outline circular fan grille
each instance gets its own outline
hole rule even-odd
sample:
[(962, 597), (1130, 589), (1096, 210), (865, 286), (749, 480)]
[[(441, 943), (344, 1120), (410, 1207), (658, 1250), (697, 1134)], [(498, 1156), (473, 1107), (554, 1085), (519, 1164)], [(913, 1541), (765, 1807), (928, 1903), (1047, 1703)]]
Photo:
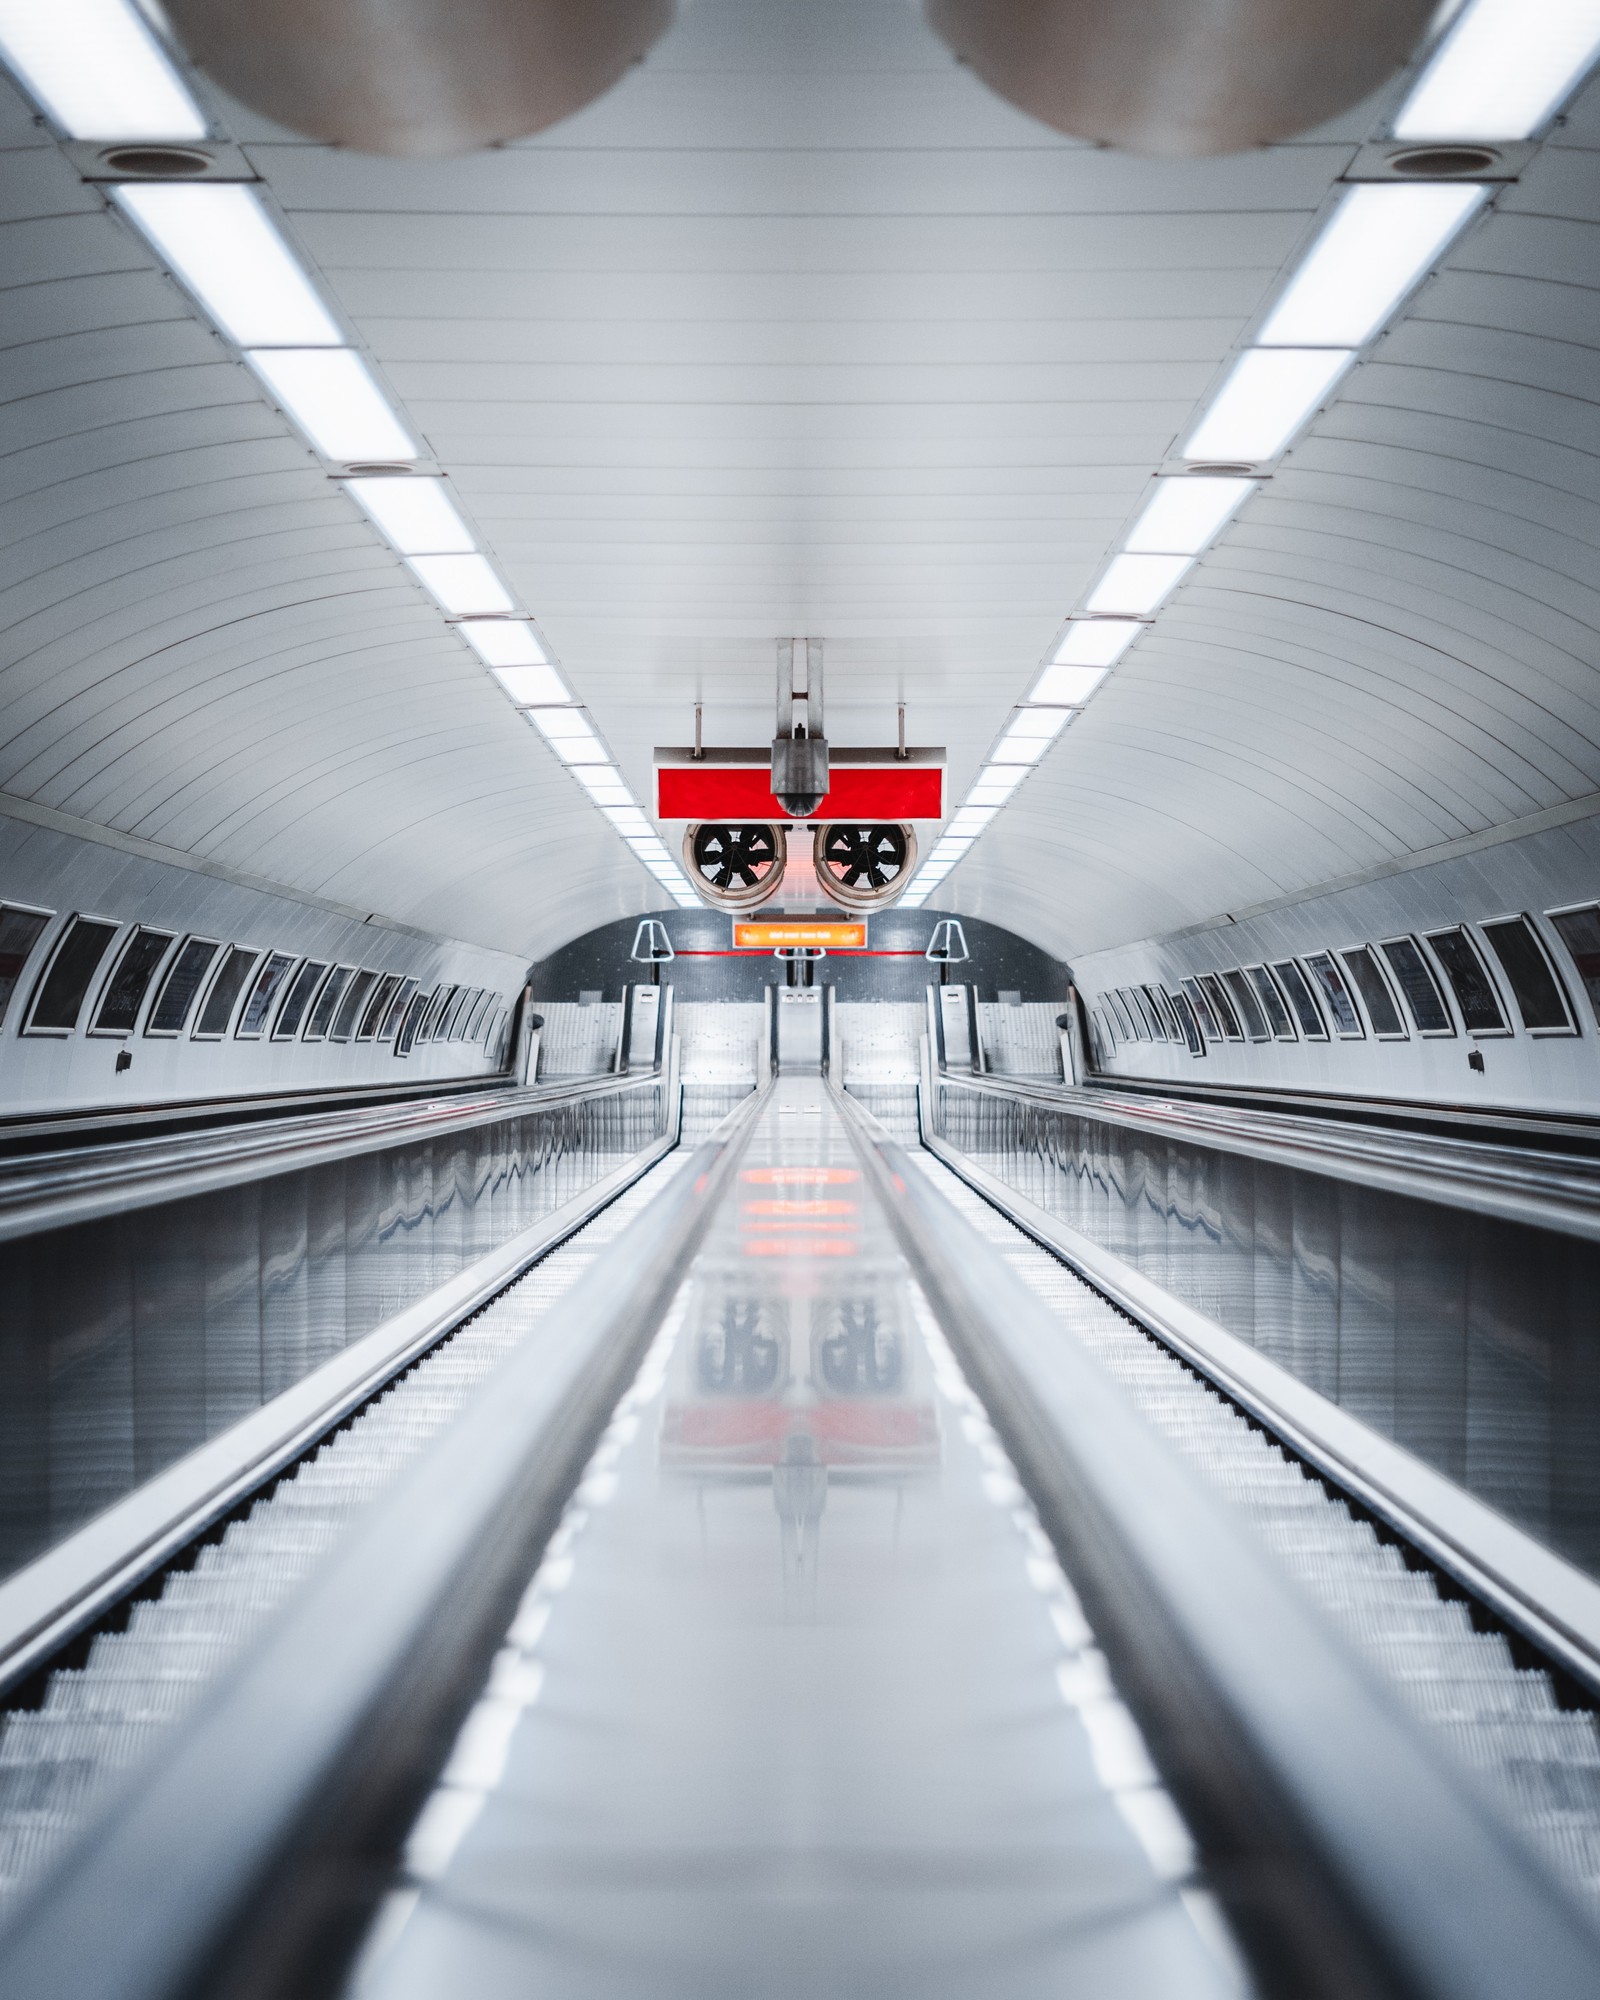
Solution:
[(884, 890), (897, 880), (907, 865), (909, 846), (906, 829), (896, 823), (861, 826), (840, 823), (827, 826), (821, 844), (823, 865), (832, 880), (850, 890), (875, 892)]
[(692, 842), (692, 857), (697, 872), (711, 888), (725, 892), (751, 889), (766, 882), (780, 862), (778, 843), (773, 829), (766, 824), (738, 825), (707, 823), (696, 828)]

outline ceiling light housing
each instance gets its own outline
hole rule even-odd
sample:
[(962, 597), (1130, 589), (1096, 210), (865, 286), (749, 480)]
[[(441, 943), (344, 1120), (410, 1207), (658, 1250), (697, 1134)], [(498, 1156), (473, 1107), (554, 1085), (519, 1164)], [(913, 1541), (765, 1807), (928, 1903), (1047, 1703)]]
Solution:
[(1323, 402), (1355, 357), (1353, 351), (1336, 349), (1256, 348), (1245, 352), (1187, 442), (1185, 455), (1193, 460), (1229, 458), (1254, 463), (1275, 459)]
[(1116, 555), (1086, 600), (1089, 612), (1145, 616), (1155, 611), (1191, 566), (1192, 557), (1186, 555), (1137, 553)]
[(1109, 668), (1078, 666), (1057, 661), (1046, 667), (1032, 692), (1032, 699), (1037, 702), (1057, 705), (1080, 706), (1092, 696), (1108, 674)]
[(509, 592), (484, 556), (472, 554), (408, 556), (409, 566), (446, 612), (460, 616), (511, 611), (513, 607)]
[(1487, 188), (1467, 182), (1424, 184), (1368, 183), (1347, 190), (1335, 212), (1286, 288), (1258, 337), (1261, 346), (1355, 348), (1365, 345), (1388, 321), (1398, 304), (1428, 272), (1443, 250), (1487, 198)]
[(1156, 490), (1123, 544), (1128, 553), (1200, 554), (1257, 484), (1253, 479), (1195, 474), (1159, 478)]
[(1400, 140), (1519, 140), (1531, 137), (1560, 106), (1600, 56), (1600, 0), (1474, 0), (1457, 16), (1404, 103), (1392, 129)]
[(500, 685), (519, 707), (570, 704), (573, 698), (556, 669), (546, 662), (531, 666), (521, 666), (491, 669)]
[(431, 554), (465, 554), (475, 552), (475, 543), (439, 477), (400, 476), (347, 478), (346, 488), (400, 553), (407, 556)]
[(274, 395), (324, 457), (337, 461), (381, 460), (400, 461), (416, 459), (417, 448), (379, 390), (361, 358), (346, 348), (280, 348), (247, 352), (246, 358)]
[(251, 188), (232, 183), (209, 182), (184, 185), (125, 182), (112, 188), (112, 200), (135, 223), (224, 333), (242, 348), (339, 346), (344, 338), (316, 290)]
[(129, 0), (0, 0), (0, 52), (47, 114), (71, 138), (90, 140), (137, 139), (199, 140), (207, 137), (207, 121), (154, 33)]

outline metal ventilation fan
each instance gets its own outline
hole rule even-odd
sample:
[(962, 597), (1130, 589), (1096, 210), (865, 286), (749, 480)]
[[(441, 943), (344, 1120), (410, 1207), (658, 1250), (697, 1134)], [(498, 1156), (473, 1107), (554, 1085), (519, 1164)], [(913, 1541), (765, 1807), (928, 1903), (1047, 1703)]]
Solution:
[(909, 823), (884, 823), (861, 825), (847, 821), (820, 825), (815, 834), (815, 861), (817, 881), (825, 894), (845, 909), (857, 914), (885, 908), (897, 900), (908, 884), (918, 854), (914, 829)]
[(686, 830), (683, 851), (688, 873), (699, 896), (712, 907), (731, 912), (749, 912), (772, 898), (782, 879), (786, 856), (786, 837), (782, 826), (769, 823), (728, 824), (707, 822), (690, 824)]

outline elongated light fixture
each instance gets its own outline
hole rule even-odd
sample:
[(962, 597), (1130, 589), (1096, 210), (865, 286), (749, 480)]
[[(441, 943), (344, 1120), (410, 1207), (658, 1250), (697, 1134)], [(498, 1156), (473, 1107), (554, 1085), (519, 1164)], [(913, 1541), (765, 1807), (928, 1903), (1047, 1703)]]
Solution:
[(407, 461), (417, 457), (417, 447), (378, 388), (360, 356), (348, 349), (272, 348), (248, 352), (246, 358), (321, 454), (335, 461)]
[(446, 612), (458, 615), (509, 612), (514, 608), (508, 591), (485, 556), (474, 554), (426, 555), (409, 558), (409, 565)]
[(1521, 140), (1532, 136), (1578, 84), (1600, 54), (1600, 0), (1473, 0), (1454, 22), (1404, 104), (1392, 130), (1402, 140), (1460, 139)]
[(1366, 185), (1350, 189), (1286, 289), (1258, 338), (1262, 346), (1353, 348), (1361, 346), (1378, 331), (1488, 194), (1482, 184), (1390, 184)]
[(127, 0), (0, 0), (0, 52), (41, 107), (69, 137), (82, 140), (201, 140), (207, 136), (208, 123), (148, 24)]
[(347, 479), (346, 488), (399, 552), (405, 556), (476, 553), (474, 540), (438, 477), (386, 476)]
[(117, 206), (131, 217), (186, 287), (192, 291), (221, 330), (241, 347), (335, 347), (343, 343), (343, 335), (307, 275), (251, 188), (232, 184), (151, 185), (122, 184), (111, 190)]
[(1089, 612), (1144, 614), (1153, 612), (1181, 579), (1193, 559), (1185, 555), (1122, 554), (1114, 557), (1086, 601)]
[(1354, 357), (1352, 351), (1332, 349), (1256, 348), (1244, 353), (1183, 449), (1189, 459), (1261, 461), (1275, 458), (1319, 406)]
[(1200, 554), (1257, 484), (1249, 478), (1195, 475), (1159, 478), (1153, 496), (1130, 531), (1123, 547), (1130, 553)]

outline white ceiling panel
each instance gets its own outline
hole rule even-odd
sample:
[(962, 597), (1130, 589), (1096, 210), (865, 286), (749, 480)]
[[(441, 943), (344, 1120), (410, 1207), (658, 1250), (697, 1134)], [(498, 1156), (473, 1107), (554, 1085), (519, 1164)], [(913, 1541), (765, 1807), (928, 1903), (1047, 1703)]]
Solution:
[[(653, 743), (686, 740), (697, 698), (713, 743), (769, 733), (774, 641), (804, 631), (827, 642), (829, 734), (844, 744), (886, 740), (904, 698), (918, 740), (947, 742), (958, 795), (1311, 235), (1394, 93), (1295, 143), (1213, 162), (1140, 160), (1061, 139), (995, 100), (900, 0), (694, 0), (649, 59), (589, 111), (536, 139), (457, 161), (380, 161), (306, 143), (216, 99), (287, 230), (645, 798)], [(660, 899), (656, 890), (233, 353), (14, 98), (0, 93), (0, 789), (294, 888), (490, 945), (532, 952)], [(1455, 248), (939, 893), (1065, 954), (1152, 936), (1492, 827), (1600, 788), (1600, 395), (1600, 115), (1590, 97)]]

